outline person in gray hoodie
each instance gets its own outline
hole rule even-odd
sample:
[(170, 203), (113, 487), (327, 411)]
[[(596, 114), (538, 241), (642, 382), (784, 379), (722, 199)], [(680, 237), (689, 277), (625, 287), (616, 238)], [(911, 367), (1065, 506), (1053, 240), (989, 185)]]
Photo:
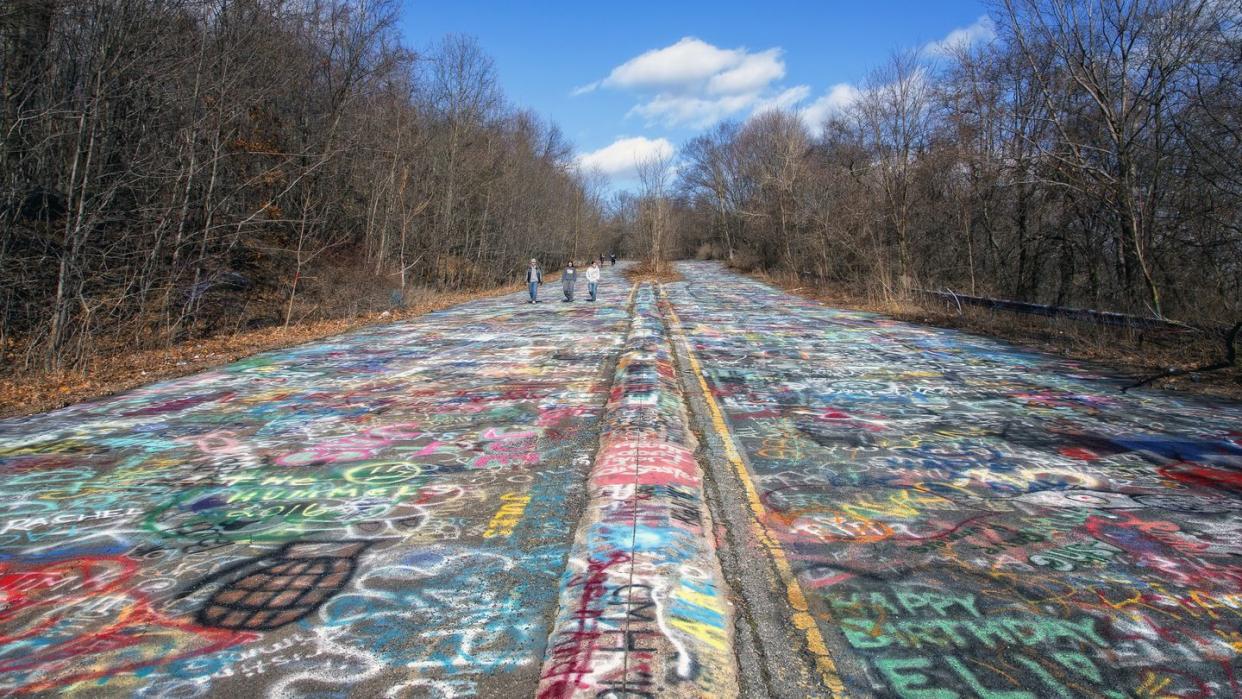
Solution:
[(577, 277), (577, 273), (574, 264), (571, 260), (562, 273), (562, 285), (564, 296), (562, 302), (573, 302), (574, 298), (574, 289)]

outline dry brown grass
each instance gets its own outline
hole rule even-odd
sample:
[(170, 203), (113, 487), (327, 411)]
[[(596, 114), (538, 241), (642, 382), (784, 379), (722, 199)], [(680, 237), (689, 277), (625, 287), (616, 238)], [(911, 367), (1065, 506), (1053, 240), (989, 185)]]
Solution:
[(423, 292), (414, 296), (404, 308), (381, 312), (371, 312), (350, 318), (323, 320), (293, 324), (286, 328), (276, 326), (183, 342), (166, 349), (102, 352), (89, 359), (84, 369), (56, 373), (10, 370), (0, 373), (0, 417), (37, 413), (122, 392), (151, 382), (192, 374), (261, 352), (288, 347), (328, 337), (368, 325), (404, 320), (478, 298), (515, 291), (525, 285), (512, 285), (490, 290), (455, 292)]
[[(1172, 368), (1199, 366), (1220, 360), (1224, 355), (1223, 340), (1190, 331), (1165, 330), (1135, 330), (1097, 325), (1061, 318), (1050, 318), (965, 306), (961, 310), (930, 299), (878, 301), (836, 289), (809, 286), (806, 280), (753, 272), (754, 277), (793, 293), (836, 307), (876, 312), (906, 321), (959, 330), (1004, 340), (1052, 354), (1100, 364), (1136, 381)], [(1242, 367), (1164, 379), (1154, 382), (1153, 387), (1218, 398), (1242, 400)]]
[(682, 281), (683, 277), (675, 268), (674, 264), (670, 262), (662, 262), (657, 269), (650, 261), (642, 261), (625, 269), (624, 273), (631, 282), (638, 283), (644, 282), (661, 283), (668, 283)]

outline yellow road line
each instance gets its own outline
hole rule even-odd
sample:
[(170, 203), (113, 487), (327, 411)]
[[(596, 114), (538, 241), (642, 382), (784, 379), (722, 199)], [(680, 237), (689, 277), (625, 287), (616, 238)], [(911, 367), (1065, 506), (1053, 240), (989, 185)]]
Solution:
[(724, 446), (726, 458), (733, 467), (744, 488), (753, 516), (752, 527), (758, 539), (771, 553), (779, 575), (786, 588), (786, 596), (793, 611), (790, 617), (791, 623), (804, 633), (807, 649), (814, 657), (821, 681), (834, 696), (843, 699), (847, 696), (835, 662), (809, 610), (807, 600), (779, 542), (766, 527), (766, 512), (725, 420), (724, 415), (709, 386), (696, 355), (685, 334), (680, 321), (661, 284), (659, 291), (670, 316), (670, 328), (681, 343), (710, 412), (713, 428)]

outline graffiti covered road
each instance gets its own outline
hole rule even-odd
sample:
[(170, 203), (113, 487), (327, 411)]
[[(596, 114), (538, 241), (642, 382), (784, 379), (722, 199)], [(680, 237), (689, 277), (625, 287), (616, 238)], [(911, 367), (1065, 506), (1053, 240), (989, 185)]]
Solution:
[[(834, 684), (852, 696), (895, 696), (913, 699), (1076, 697), (1242, 697), (1242, 406), (1207, 403), (1153, 391), (1119, 394), (1121, 383), (1085, 366), (966, 334), (896, 322), (876, 315), (828, 309), (706, 263), (682, 263), (684, 281), (663, 285), (676, 329), (709, 393), (700, 402), (720, 410), (715, 422), (737, 450), (734, 475), (726, 446), (711, 461), (718, 482), (735, 481), (755, 502), (740, 501), (757, 522), (758, 542), (791, 571), (789, 599), (796, 624), (800, 605), (812, 620), (803, 648), (825, 643), (821, 694)], [(710, 411), (699, 415), (705, 433), (711, 429)]]
[(1086, 366), (968, 335), (822, 307), (707, 263), (683, 263), (681, 282), (628, 286), (606, 269), (601, 303), (528, 305), (521, 295), (498, 297), (280, 352), (43, 415), (0, 421), (0, 695), (354, 697), (896, 696), (910, 699), (1242, 696), (1242, 406), (1202, 402), (1153, 391), (1119, 394), (1120, 382)]
[(625, 284), (615, 270), (606, 270), (601, 303), (526, 305), (523, 294), (498, 297), (280, 352), (258, 355), (232, 365), (52, 413), (0, 422), (0, 694), (65, 692), (95, 696), (532, 696), (536, 690), (594, 452), (614, 367), (629, 329)]

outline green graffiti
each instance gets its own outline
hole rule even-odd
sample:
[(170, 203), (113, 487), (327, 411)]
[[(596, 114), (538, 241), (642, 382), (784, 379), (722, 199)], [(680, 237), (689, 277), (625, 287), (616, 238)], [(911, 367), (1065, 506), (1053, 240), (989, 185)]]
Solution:
[(998, 643), (1031, 646), (1056, 643), (1064, 639), (1074, 643), (1087, 643), (1103, 648), (1107, 644), (1096, 632), (1094, 619), (1085, 617), (1077, 621), (1046, 618), (1026, 618), (1001, 615), (982, 620), (962, 619), (932, 619), (877, 621), (861, 618), (843, 618), (840, 622), (842, 632), (852, 647), (863, 649), (873, 649), (895, 646), (919, 649), (929, 646), (940, 648), (956, 647), (963, 648), (974, 645), (972, 639), (989, 648), (998, 648)]
[[(989, 687), (979, 675), (966, 664), (970, 661), (949, 654), (938, 658), (944, 663), (939, 668), (931, 658), (877, 658), (872, 662), (897, 696), (903, 699), (954, 699), (962, 695), (987, 699), (1035, 699), (1054, 696), (1063, 699), (1071, 699), (1076, 695), (1036, 660), (1019, 655), (1007, 655), (1008, 659), (1019, 664), (1033, 675), (1043, 686), (1028, 685), (1024, 688), (1003, 688)], [(1066, 651), (1051, 654), (1056, 662), (1093, 683), (1098, 696), (1114, 699), (1124, 699), (1124, 693), (1097, 687), (1103, 680), (1099, 670), (1091, 659), (1081, 653)], [(934, 678), (937, 669), (943, 670), (946, 665), (961, 683), (950, 677)], [(960, 691), (937, 685), (941, 682), (953, 684)], [(1017, 683), (1016, 679), (1009, 675), (1004, 675), (1006, 681)], [(975, 663), (982, 667), (989, 667), (984, 663)]]
[(971, 671), (961, 661), (954, 657), (948, 656), (944, 660), (957, 675), (982, 699), (1038, 699), (1034, 693), (1022, 690), (998, 690), (985, 687)]
[(877, 591), (844, 595), (830, 599), (835, 612), (839, 614), (857, 613), (861, 611), (874, 610), (874, 614), (899, 615), (903, 613), (916, 614), (930, 610), (941, 616), (948, 616), (950, 611), (956, 607), (966, 612), (973, 617), (980, 617), (973, 594), (959, 595), (933, 592), (922, 590), (902, 589), (891, 593), (895, 600), (890, 600), (885, 593)]
[[(932, 662), (925, 658), (880, 658), (875, 661), (876, 666), (896, 693), (903, 699), (955, 699), (960, 696), (957, 692), (943, 688), (926, 686), (932, 679), (918, 670), (930, 669)], [(914, 670), (914, 672), (904, 672), (908, 670)]]

